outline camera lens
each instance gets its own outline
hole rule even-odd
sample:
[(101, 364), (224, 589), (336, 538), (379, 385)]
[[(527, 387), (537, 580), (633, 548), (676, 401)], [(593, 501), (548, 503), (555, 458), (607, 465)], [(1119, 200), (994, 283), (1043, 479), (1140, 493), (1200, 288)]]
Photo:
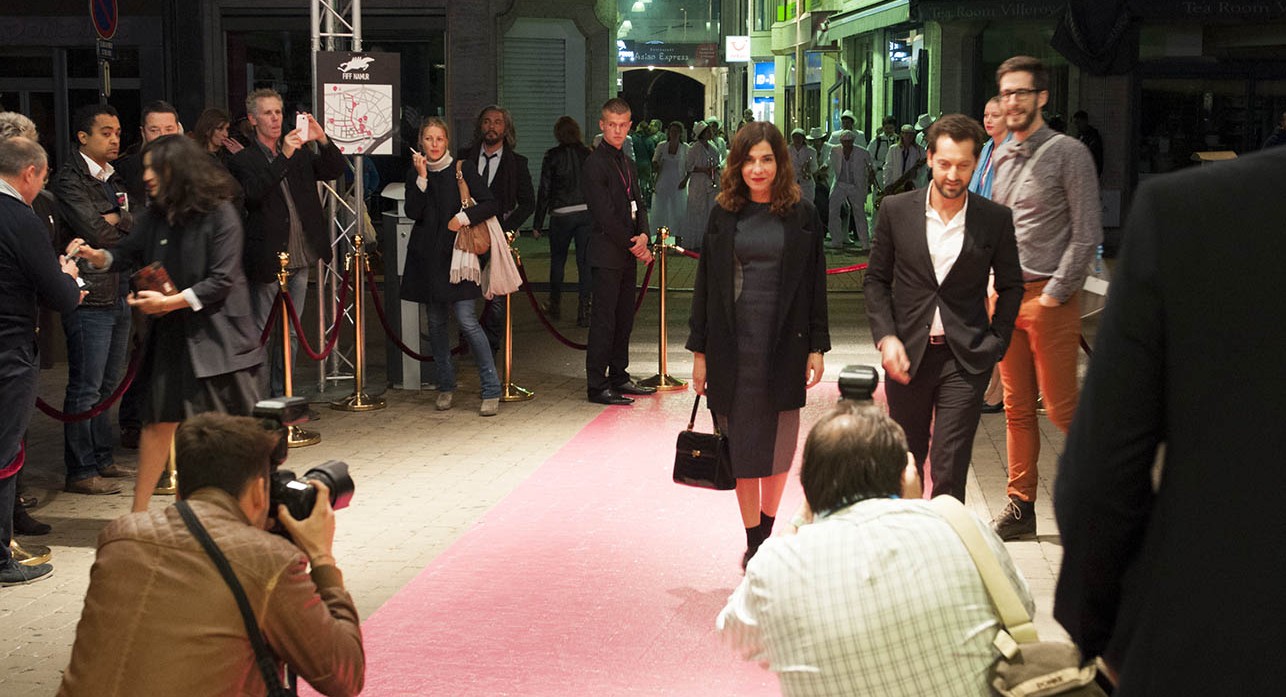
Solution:
[(331, 460), (308, 470), (301, 479), (306, 482), (310, 480), (316, 480), (326, 485), (329, 490), (330, 501), (333, 509), (337, 510), (345, 508), (349, 505), (355, 490), (355, 485), (350, 475), (347, 463), (335, 460)]

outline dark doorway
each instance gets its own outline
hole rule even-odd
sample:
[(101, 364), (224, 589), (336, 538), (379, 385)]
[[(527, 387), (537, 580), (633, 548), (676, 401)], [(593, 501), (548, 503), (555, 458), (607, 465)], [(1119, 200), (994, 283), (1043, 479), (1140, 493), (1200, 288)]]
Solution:
[(624, 73), (622, 96), (630, 103), (634, 122), (657, 119), (666, 124), (676, 120), (684, 124), (689, 138), (693, 122), (704, 119), (705, 88), (702, 83), (677, 72), (665, 70), (633, 70)]

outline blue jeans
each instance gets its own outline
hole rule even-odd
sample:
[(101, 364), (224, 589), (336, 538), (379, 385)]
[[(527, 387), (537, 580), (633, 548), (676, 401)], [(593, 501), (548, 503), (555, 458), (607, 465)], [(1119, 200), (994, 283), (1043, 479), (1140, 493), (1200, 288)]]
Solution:
[[(88, 411), (112, 393), (123, 379), (126, 368), (131, 321), (130, 308), (121, 297), (113, 307), (82, 307), (62, 316), (62, 323), (67, 342), (68, 380), (63, 410), (70, 414)], [(107, 409), (93, 419), (64, 424), (64, 456), (68, 483), (98, 475), (99, 470), (113, 464), (113, 430), (111, 426), (111, 410)]]
[[(281, 338), (281, 324), (277, 323), (270, 335), (266, 348), (268, 355), (269, 370), (267, 374), (268, 383), (260, 386), (268, 390), (264, 397), (284, 395), (284, 367)], [(308, 284), (309, 268), (291, 270), (287, 283), (287, 288), (302, 325), (307, 326), (308, 320), (305, 311), (308, 298)], [(261, 331), (266, 324), (270, 315), (280, 286), (277, 282), (259, 284), (258, 292), (252, 292), (252, 300), (257, 320), (257, 325)], [(298, 339), (292, 327), (291, 342), (292, 372), (297, 364), (298, 348)], [(289, 323), (289, 317), (283, 316), (279, 320)], [(292, 384), (296, 381), (292, 373)]]
[(453, 392), (457, 385), (454, 367), (451, 360), (448, 330), (448, 309), (455, 316), (461, 332), (469, 345), (478, 366), (482, 399), (498, 398), (503, 394), (489, 342), (478, 321), (474, 300), (464, 300), (451, 303), (439, 302), (426, 303), (430, 344), (436, 370), (438, 389), (442, 392)]
[(551, 253), (550, 280), (550, 299), (558, 299), (562, 291), (565, 265), (567, 260), (569, 246), (574, 242), (576, 250), (576, 262), (578, 274), (579, 299), (583, 302), (590, 299), (592, 290), (591, 273), (587, 260), (588, 241), (592, 226), (592, 218), (587, 210), (564, 215), (552, 215), (550, 219), (549, 236)]

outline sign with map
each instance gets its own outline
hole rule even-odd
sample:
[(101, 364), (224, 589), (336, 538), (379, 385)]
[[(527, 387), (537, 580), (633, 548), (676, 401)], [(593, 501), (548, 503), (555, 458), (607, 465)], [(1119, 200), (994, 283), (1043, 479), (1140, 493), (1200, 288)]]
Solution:
[(329, 137), (345, 155), (391, 155), (397, 153), (400, 117), (400, 55), (392, 53), (352, 52), (318, 52), (316, 56), (317, 74), (317, 117)]

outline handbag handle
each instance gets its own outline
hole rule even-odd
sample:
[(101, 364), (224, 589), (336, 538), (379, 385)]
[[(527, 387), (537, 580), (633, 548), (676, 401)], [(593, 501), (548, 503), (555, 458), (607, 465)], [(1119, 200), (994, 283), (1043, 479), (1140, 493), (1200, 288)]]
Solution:
[(463, 160), (456, 159), (456, 177), (459, 189), (462, 209), (469, 206), (472, 201), (471, 193), (466, 180), (462, 172)]
[[(686, 430), (691, 431), (694, 429), (695, 421), (701, 398), (701, 394), (697, 394), (694, 403)], [(719, 435), (720, 433), (718, 423), (712, 408), (710, 411), (715, 435)]]
[(970, 555), (982, 579), (993, 604), (1000, 615), (1002, 624), (1010, 636), (1020, 644), (1039, 642), (1035, 627), (1014, 586), (1003, 570), (995, 554), (987, 544), (967, 510), (959, 500), (949, 495), (934, 497), (930, 504), (957, 533)]

